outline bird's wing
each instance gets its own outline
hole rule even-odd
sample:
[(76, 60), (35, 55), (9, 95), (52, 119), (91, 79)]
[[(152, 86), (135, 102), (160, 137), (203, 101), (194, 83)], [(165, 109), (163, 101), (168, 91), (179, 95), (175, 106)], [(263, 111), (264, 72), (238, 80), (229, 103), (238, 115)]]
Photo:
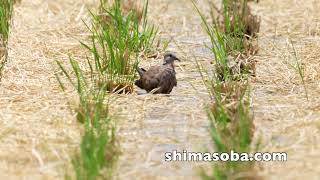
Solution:
[(143, 83), (142, 79), (139, 79), (135, 81), (135, 85), (142, 89), (144, 89)]
[(175, 71), (171, 68), (165, 68), (161, 74), (160, 78), (159, 87), (161, 87), (161, 93), (165, 93), (169, 94), (172, 91), (173, 87), (177, 85), (176, 77), (175, 75)]
[(158, 87), (159, 87), (159, 79), (162, 69), (160, 66), (153, 66), (149, 68), (148, 71), (145, 72), (142, 78), (144, 89), (148, 92), (149, 92), (154, 89)]
[(163, 70), (162, 66), (151, 66), (146, 73), (150, 76), (150, 75), (154, 75), (159, 73)]

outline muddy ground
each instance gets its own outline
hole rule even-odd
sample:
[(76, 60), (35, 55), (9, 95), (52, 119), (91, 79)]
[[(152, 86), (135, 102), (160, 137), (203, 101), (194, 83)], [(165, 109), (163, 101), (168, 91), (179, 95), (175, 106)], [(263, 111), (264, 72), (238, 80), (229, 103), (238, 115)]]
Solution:
[[(80, 128), (69, 108), (69, 103), (75, 97), (70, 93), (62, 93), (54, 77), (55, 60), (68, 61), (68, 54), (72, 54), (79, 58), (84, 58), (85, 54), (77, 41), (86, 39), (87, 33), (82, 21), (88, 19), (86, 7), (96, 7), (96, 2), (88, 0), (55, 0), (23, 0), (21, 4), (16, 5), (12, 31), (9, 43), (9, 57), (0, 86), (0, 175), (1, 179), (63, 179), (71, 157), (79, 145), (80, 137)], [(257, 76), (251, 79), (253, 111), (255, 115), (256, 137), (261, 137), (262, 141), (261, 151), (284, 151), (288, 153), (288, 162), (267, 162), (262, 164), (258, 174), (266, 179), (318, 179), (320, 172), (319, 143), (320, 119), (320, 86), (319, 82), (320, 28), (320, 3), (316, 0), (301, 1), (287, 0), (265, 0), (257, 4), (252, 4), (253, 11), (262, 17), (261, 30), (259, 36), (260, 50), (257, 56)], [(111, 108), (117, 121), (122, 153), (116, 172), (116, 179), (199, 179), (198, 172), (199, 167), (209, 168), (211, 164), (183, 162), (163, 162), (164, 152), (175, 150), (202, 151), (211, 150), (211, 143), (207, 129), (208, 123), (204, 107), (208, 99), (205, 88), (197, 71), (193, 54), (203, 64), (209, 64), (213, 56), (202, 45), (208, 40), (201, 28), (201, 23), (189, 0), (151, 0), (149, 9), (150, 20), (159, 26), (161, 31), (160, 36), (165, 39), (174, 38), (177, 43), (171, 43), (168, 50), (175, 51), (183, 61), (177, 67), (178, 86), (170, 96), (156, 95), (120, 95)], [(287, 44), (292, 40), (305, 70), (306, 87), (309, 99), (305, 98), (305, 91), (298, 74), (291, 66), (295, 62), (292, 55), (292, 49)], [(144, 61), (141, 65), (145, 67), (162, 62), (161, 58)], [(207, 10), (204, 0), (200, 0), (199, 5), (202, 9)]]

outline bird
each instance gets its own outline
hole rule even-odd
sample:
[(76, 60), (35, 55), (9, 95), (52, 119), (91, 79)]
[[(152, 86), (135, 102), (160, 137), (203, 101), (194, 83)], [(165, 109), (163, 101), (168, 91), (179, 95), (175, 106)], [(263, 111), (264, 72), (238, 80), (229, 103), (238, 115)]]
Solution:
[(176, 60), (180, 61), (180, 59), (176, 57), (173, 53), (166, 53), (164, 56), (164, 61), (162, 65), (153, 66), (146, 70), (142, 68), (137, 67), (137, 70), (140, 77), (141, 78), (135, 81), (135, 85), (142, 89), (146, 90), (148, 93), (154, 90), (153, 94), (170, 94), (173, 88), (173, 87), (177, 86), (176, 73), (174, 63), (175, 59)]

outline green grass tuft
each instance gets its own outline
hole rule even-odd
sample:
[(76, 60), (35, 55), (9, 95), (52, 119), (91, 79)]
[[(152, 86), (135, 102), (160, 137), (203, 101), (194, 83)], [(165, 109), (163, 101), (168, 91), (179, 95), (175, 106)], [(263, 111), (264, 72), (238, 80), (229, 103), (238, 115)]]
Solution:
[(11, 20), (13, 9), (13, 1), (11, 0), (2, 0), (0, 4), (0, 80), (1, 78), (1, 73), (4, 66), (7, 60), (7, 45), (9, 36), (9, 32), (10, 28)]
[[(241, 61), (236, 61), (239, 57), (243, 57), (245, 51), (245, 47), (243, 41), (246, 37), (245, 30), (240, 14), (234, 14), (236, 10), (230, 10), (236, 3), (236, 1), (223, 0), (223, 15), (224, 19), (222, 25), (215, 20), (211, 25), (207, 20), (203, 14), (197, 6), (195, 1), (191, 0), (202, 21), (204, 30), (207, 34), (211, 43), (210, 45), (204, 45), (212, 52), (215, 61), (214, 72), (210, 73), (197, 62), (198, 68), (202, 78), (207, 88), (211, 101), (207, 107), (207, 112), (210, 123), (210, 134), (216, 151), (220, 153), (233, 151), (240, 153), (245, 152), (249, 153), (253, 150), (251, 146), (253, 139), (254, 128), (253, 117), (250, 107), (250, 95), (247, 71), (246, 68), (241, 69), (235, 74), (230, 65), (233, 61), (241, 66)], [(203, 172), (200, 176), (204, 179), (213, 179), (217, 180), (234, 179), (242, 174), (246, 174), (243, 179), (255, 179), (254, 162), (236, 162), (228, 161), (226, 162), (217, 162), (213, 164), (212, 172), (209, 174)], [(238, 53), (237, 57), (233, 56)]]
[(0, 32), (1, 46), (4, 47), (7, 43), (7, 42), (9, 35), (9, 29), (11, 21), (12, 12), (13, 8), (13, 1), (11, 0), (2, 0), (1, 4), (0, 5)]
[[(107, 84), (101, 85), (96, 85), (94, 79), (97, 78), (93, 74), (85, 75), (86, 74), (80, 67), (79, 63), (71, 58), (70, 57), (70, 62), (72, 69), (69, 73), (59, 61), (57, 63), (60, 69), (60, 74), (56, 72), (56, 76), (60, 85), (63, 90), (67, 89), (65, 80), (67, 80), (77, 92), (79, 99), (79, 105), (75, 108), (77, 121), (84, 124), (84, 131), (81, 139), (80, 152), (76, 153), (72, 160), (72, 164), (74, 169), (76, 179), (93, 180), (99, 177), (106, 179), (111, 179), (115, 165), (117, 161), (119, 153), (117, 139), (116, 141), (115, 124), (108, 111), (109, 105), (109, 97), (107, 94), (106, 88)], [(61, 73), (66, 78), (61, 80)], [(67, 180), (72, 177), (67, 176)], [(90, 64), (88, 60), (88, 67)]]
[[(72, 163), (74, 170), (76, 179), (92, 180), (98, 178), (107, 179), (111, 179), (115, 165), (117, 161), (119, 153), (119, 148), (115, 130), (115, 123), (109, 114), (109, 103), (112, 95), (108, 93), (132, 92), (136, 68), (141, 54), (152, 51), (154, 45), (154, 41), (158, 32), (157, 27), (148, 25), (147, 14), (148, 0), (147, 0), (142, 12), (143, 12), (141, 20), (137, 11), (133, 10), (125, 12), (120, 0), (115, 0), (112, 5), (107, 4), (107, 0), (101, 0), (100, 3), (99, 13), (90, 12), (92, 19), (91, 24), (85, 24), (91, 35), (88, 43), (80, 42), (83, 48), (88, 51), (91, 56), (87, 57), (85, 63), (80, 66), (79, 62), (70, 57), (69, 58), (70, 69), (65, 68), (62, 62), (57, 61), (59, 71), (56, 76), (62, 90), (67, 91), (66, 80), (78, 94), (79, 100), (79, 105), (75, 108), (77, 121), (84, 124), (84, 130), (81, 141), (80, 150), (72, 159)], [(65, 178), (72, 178), (68, 176)]]
[(88, 24), (87, 27), (91, 33), (91, 45), (89, 45), (82, 43), (93, 55), (97, 66), (93, 67), (93, 70), (104, 76), (107, 82), (102, 82), (108, 84), (109, 91), (116, 91), (123, 88), (126, 92), (132, 92), (133, 88), (133, 84), (135, 77), (135, 69), (139, 62), (139, 56), (144, 53), (152, 51), (156, 37), (158, 33), (158, 29), (153, 25), (149, 26), (147, 18), (148, 0), (146, 2), (144, 9), (143, 8), (142, 25), (136, 11), (131, 10), (126, 13), (123, 12), (122, 5), (120, 0), (115, 0), (111, 6), (105, 1), (101, 1), (100, 10), (99, 14), (91, 13), (93, 21), (90, 28)]

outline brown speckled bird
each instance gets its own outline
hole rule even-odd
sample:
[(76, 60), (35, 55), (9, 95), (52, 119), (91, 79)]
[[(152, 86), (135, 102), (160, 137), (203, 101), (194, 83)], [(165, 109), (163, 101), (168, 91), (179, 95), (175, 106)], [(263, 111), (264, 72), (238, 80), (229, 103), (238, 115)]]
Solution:
[(150, 67), (148, 71), (142, 68), (137, 68), (138, 74), (139, 72), (140, 79), (135, 81), (135, 85), (136, 85), (141, 88), (146, 90), (148, 93), (153, 90), (158, 89), (153, 92), (156, 94), (170, 94), (174, 86), (177, 86), (176, 74), (174, 65), (174, 61), (176, 60), (180, 61), (174, 54), (170, 53), (166, 53), (164, 57), (164, 61), (163, 65), (159, 66), (154, 66)]

